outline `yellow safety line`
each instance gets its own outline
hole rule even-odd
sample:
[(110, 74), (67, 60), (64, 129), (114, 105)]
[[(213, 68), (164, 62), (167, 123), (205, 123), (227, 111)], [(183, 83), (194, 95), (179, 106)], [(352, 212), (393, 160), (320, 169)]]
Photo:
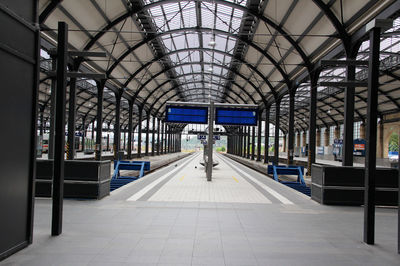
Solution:
[(240, 182), (233, 176), (232, 177), (236, 182)]
[(182, 176), (180, 179), (180, 181), (184, 181), (183, 180), (185, 176)]

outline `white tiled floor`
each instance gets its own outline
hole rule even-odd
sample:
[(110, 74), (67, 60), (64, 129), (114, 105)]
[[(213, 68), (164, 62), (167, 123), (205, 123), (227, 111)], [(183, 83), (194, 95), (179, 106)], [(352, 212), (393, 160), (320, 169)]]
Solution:
[(201, 156), (198, 156), (180, 171), (151, 197), (148, 201), (163, 201), (186, 202), (219, 202), (242, 203), (271, 203), (271, 201), (262, 194), (252, 185), (240, 176), (238, 172), (234, 170), (223, 161), (219, 159), (219, 165), (213, 169), (213, 174), (212, 181), (208, 182), (205, 176), (204, 167), (200, 165)]
[[(180, 181), (183, 175), (178, 174), (174, 181), (184, 183), (187, 178), (197, 173), (192, 165), (183, 166), (192, 158), (188, 157), (148, 175), (142, 180), (100, 201), (92, 200), (64, 200), (64, 215), (63, 234), (57, 237), (50, 237), (51, 219), (51, 199), (37, 199), (35, 206), (35, 219), (33, 245), (0, 262), (1, 266), (35, 266), (74, 265), (96, 266), (145, 265), (150, 266), (173, 265), (205, 265), (209, 266), (252, 265), (256, 266), (273, 265), (285, 266), (290, 265), (318, 266), (355, 265), (371, 266), (382, 265), (399, 265), (399, 256), (397, 252), (397, 209), (376, 208), (376, 246), (362, 244), (362, 231), (363, 209), (359, 207), (326, 206), (317, 204), (288, 188), (248, 168), (232, 162), (238, 168), (261, 181), (293, 202), (293, 205), (285, 205), (261, 191), (273, 204), (262, 204), (211, 202), (127, 201), (130, 196), (158, 178), (173, 171), (181, 165), (185, 168), (190, 169), (189, 174)], [(215, 184), (230, 178), (233, 186), (236, 182), (230, 175), (215, 178)], [(241, 183), (240, 175), (234, 177)]]

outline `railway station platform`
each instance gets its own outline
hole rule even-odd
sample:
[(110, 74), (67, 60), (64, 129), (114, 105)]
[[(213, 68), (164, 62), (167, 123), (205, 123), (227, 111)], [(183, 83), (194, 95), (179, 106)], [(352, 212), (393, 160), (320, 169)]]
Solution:
[(1, 262), (0, 265), (273, 265), (399, 265), (396, 240), (397, 220), (397, 209), (376, 208), (376, 245), (370, 246), (362, 242), (363, 207), (343, 207), (319, 205), (306, 196), (283, 185), (227, 157), (214, 153), (219, 165), (215, 167), (212, 182), (206, 182), (204, 168), (200, 165), (201, 153), (195, 153), (168, 166), (157, 170), (140, 179), (112, 192), (110, 196), (100, 201), (84, 200), (65, 200), (63, 234), (57, 237), (50, 237), (51, 203), (49, 199), (36, 199), (33, 244), (25, 249)]

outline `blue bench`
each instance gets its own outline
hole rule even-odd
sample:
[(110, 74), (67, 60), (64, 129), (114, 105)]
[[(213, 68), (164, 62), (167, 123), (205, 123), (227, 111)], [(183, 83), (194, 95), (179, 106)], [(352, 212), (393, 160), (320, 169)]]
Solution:
[[(114, 172), (112, 176), (110, 187), (111, 192), (112, 191), (131, 182), (140, 178), (144, 176), (144, 171), (149, 171), (150, 169), (150, 162), (148, 161), (123, 161), (117, 160), (119, 161), (114, 161)], [(121, 176), (120, 171), (120, 170), (124, 170), (139, 171), (139, 175), (137, 176)]]
[[(309, 196), (311, 195), (311, 192), (309, 187), (307, 187), (304, 178), (304, 167), (302, 166), (284, 166), (268, 165), (268, 174), (272, 174), (275, 181), (279, 182), (288, 186), (300, 192)], [(279, 180), (279, 175), (297, 175), (297, 181), (283, 181)]]

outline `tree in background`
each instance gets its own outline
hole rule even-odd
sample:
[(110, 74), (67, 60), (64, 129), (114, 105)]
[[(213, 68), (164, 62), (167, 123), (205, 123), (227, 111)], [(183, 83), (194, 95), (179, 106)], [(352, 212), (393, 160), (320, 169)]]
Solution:
[(392, 133), (391, 137), (390, 135), (389, 144), (389, 151), (392, 152), (398, 152), (399, 150), (399, 135), (396, 133)]

